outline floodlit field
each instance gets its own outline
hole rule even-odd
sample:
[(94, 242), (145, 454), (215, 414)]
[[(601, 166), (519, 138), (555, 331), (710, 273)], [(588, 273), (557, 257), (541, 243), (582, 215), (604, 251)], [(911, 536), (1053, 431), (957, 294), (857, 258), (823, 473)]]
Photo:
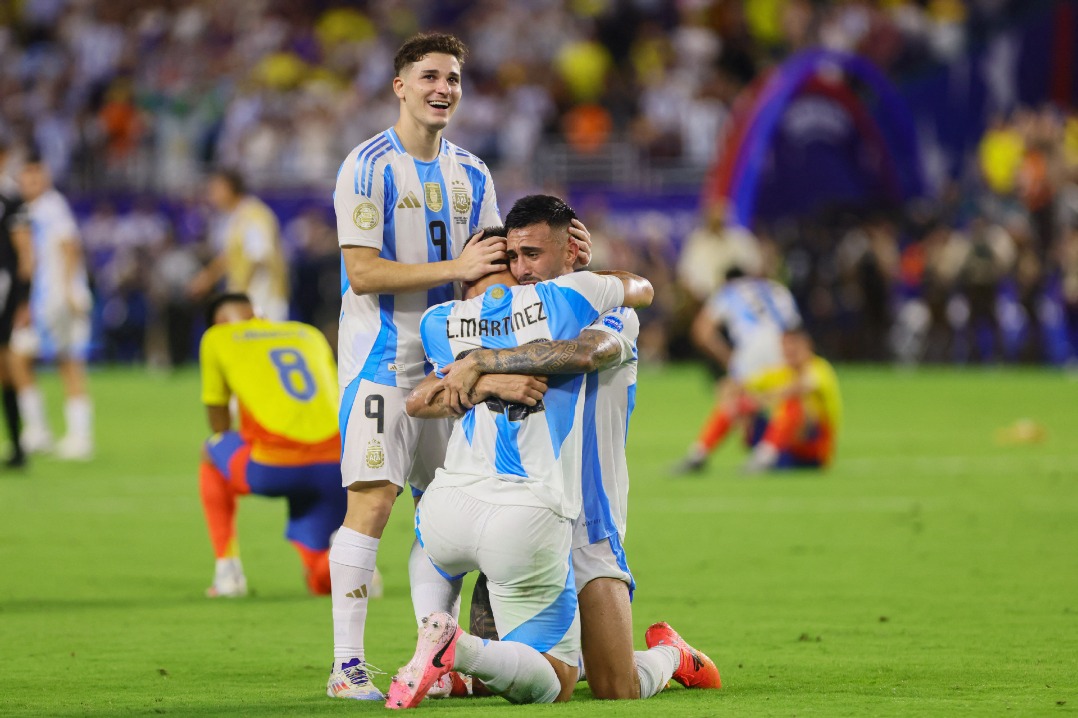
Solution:
[[(675, 687), (646, 703), (599, 704), (582, 683), (572, 703), (558, 707), (517, 708), (499, 700), (425, 702), (425, 713), (584, 715), (1053, 715), (1078, 709), (1078, 382), (1052, 371), (931, 370), (908, 374), (887, 369), (839, 368), (847, 410), (838, 463), (829, 473), (746, 479), (735, 473), (742, 453), (727, 445), (702, 477), (672, 479), (667, 472), (695, 433), (711, 401), (705, 376), (693, 368), (643, 371), (630, 439), (632, 486), (628, 555), (639, 585), (634, 608), (638, 646), (649, 623), (665, 619), (718, 662), (726, 688), (705, 694)], [(0, 715), (252, 715), (381, 713), (383, 706), (330, 700), (324, 695), (331, 645), (329, 601), (305, 596), (298, 559), (282, 538), (284, 503), (249, 497), (240, 507), (240, 537), (252, 598), (213, 602), (202, 597), (213, 567), (197, 494), (196, 462), (204, 425), (195, 372), (160, 378), (137, 371), (109, 370), (92, 375), (99, 425), (99, 457), (87, 466), (40, 459), (24, 474), (0, 474)], [(415, 640), (406, 573), (412, 511), (401, 502), (383, 540), (380, 558), (387, 596), (373, 604), (367, 630), (368, 659), (390, 672), (409, 658)], [(1043, 443), (1000, 445), (995, 430), (1030, 417), (1047, 431)], [(57, 393), (56, 377), (47, 377), (47, 390)]]

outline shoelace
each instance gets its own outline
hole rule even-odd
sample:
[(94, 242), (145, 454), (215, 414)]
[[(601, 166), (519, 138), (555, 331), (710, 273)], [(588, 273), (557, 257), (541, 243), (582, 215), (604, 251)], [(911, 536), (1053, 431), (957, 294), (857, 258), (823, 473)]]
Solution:
[(365, 662), (357, 665), (342, 669), (345, 675), (353, 685), (361, 687), (370, 684), (371, 680), (369, 674), (385, 675), (385, 672), (373, 665)]

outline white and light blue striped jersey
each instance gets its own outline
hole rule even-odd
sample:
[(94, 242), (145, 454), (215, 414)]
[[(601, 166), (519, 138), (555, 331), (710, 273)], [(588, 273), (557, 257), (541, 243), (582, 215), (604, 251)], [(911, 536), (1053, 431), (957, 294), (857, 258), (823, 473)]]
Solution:
[(574, 525), (573, 549), (610, 538), (616, 539), (618, 547), (625, 538), (629, 481), (626, 451), (629, 421), (635, 405), (638, 361), (637, 344), (640, 324), (635, 310), (620, 306), (607, 312), (586, 329), (603, 331), (617, 337), (621, 346), (621, 356), (616, 364), (606, 369), (588, 374), (586, 378), (584, 415), (584, 439), (582, 461), (582, 510)]
[[(390, 128), (352, 150), (339, 169), (334, 197), (339, 243), (342, 247), (371, 247), (379, 250), (381, 258), (411, 265), (456, 258), (468, 237), (478, 229), (501, 224), (493, 182), (483, 161), (443, 139), (439, 156), (431, 162), (423, 162), (406, 153), (394, 130)], [(453, 283), (418, 292), (358, 295), (351, 291), (342, 258), (341, 277), (342, 309), (339, 336), (339, 382), (344, 387), (357, 376), (379, 384), (412, 388), (424, 378), (426, 369), (418, 331), (420, 318), (427, 308), (455, 298)]]
[(74, 242), (81, 248), (80, 234), (72, 211), (66, 199), (56, 189), (50, 189), (27, 204), (27, 215), (30, 224), (34, 258), (34, 270), (32, 280), (30, 301), (32, 314), (37, 318), (46, 321), (71, 311), (71, 303), (81, 312), (89, 312), (92, 301), (85, 264), (81, 261), (72, 274), (67, 273), (65, 255), (65, 243)]
[[(575, 519), (580, 511), (585, 376), (551, 377), (543, 401), (534, 408), (493, 399), (473, 407), (455, 424), (447, 449), (445, 467), (437, 472), (433, 485), (469, 487), (491, 477), (502, 479), (504, 491), (479, 497), (492, 503), (546, 507), (568, 519)], [(505, 348), (554, 339), (572, 339), (604, 313), (624, 303), (623, 283), (616, 277), (580, 272), (533, 285), (512, 287), (494, 285), (481, 297), (434, 306), (424, 315), (421, 326), (423, 345), (432, 364), (438, 369), (478, 348)]]
[(749, 341), (754, 333), (765, 332), (781, 335), (784, 330), (799, 327), (801, 320), (795, 301), (787, 288), (775, 281), (757, 278), (739, 278), (726, 283), (713, 294), (707, 305), (707, 312), (717, 322), (725, 325), (735, 348)]

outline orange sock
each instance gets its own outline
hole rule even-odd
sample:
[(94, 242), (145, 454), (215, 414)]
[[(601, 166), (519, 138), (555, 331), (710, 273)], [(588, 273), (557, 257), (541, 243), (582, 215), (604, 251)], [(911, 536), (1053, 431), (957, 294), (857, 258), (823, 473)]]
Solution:
[(294, 541), (292, 543), (299, 553), (304, 566), (307, 585), (310, 592), (315, 595), (329, 595), (331, 591), (329, 560), (329, 550), (314, 550)]
[(234, 491), (220, 471), (210, 463), (201, 462), (199, 472), (201, 497), (210, 538), (216, 558), (220, 559), (238, 556), (238, 547), (235, 528), (236, 496)]
[(723, 440), (730, 429), (734, 418), (721, 405), (711, 413), (698, 438), (697, 443), (709, 453)]
[(775, 411), (764, 435), (763, 440), (781, 450), (787, 450), (796, 443), (805, 421), (803, 405), (799, 399), (792, 398), (783, 402)]

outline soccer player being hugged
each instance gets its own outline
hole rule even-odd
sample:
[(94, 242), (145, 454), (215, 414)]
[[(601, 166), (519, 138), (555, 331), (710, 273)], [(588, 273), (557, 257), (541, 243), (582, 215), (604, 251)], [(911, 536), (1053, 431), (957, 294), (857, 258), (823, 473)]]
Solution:
[(803, 328), (787, 330), (782, 337), (783, 365), (754, 375), (747, 380), (745, 387), (761, 406), (766, 407), (768, 416), (761, 429), (762, 433), (744, 470), (751, 473), (772, 469), (825, 467), (833, 460), (835, 441), (841, 418), (842, 408), (837, 377), (829, 362), (815, 353), (811, 338)]
[[(329, 594), (330, 586), (328, 555), (331, 537), (345, 514), (345, 497), (340, 482), (336, 371), (331, 348), (319, 330), (303, 323), (270, 321), (256, 317), (251, 301), (245, 294), (236, 293), (217, 296), (210, 303), (200, 351), (202, 395), (212, 436), (204, 445), (199, 473), (201, 497), (216, 561), (213, 583), (206, 593), (211, 597), (239, 597), (247, 593), (247, 583), (240, 559), (235, 522), (237, 497), (249, 494), (287, 499), (289, 512), (285, 536), (299, 551), (310, 593)], [(234, 428), (230, 404), (235, 400), (239, 426)]]
[[(423, 491), (444, 459), (450, 428), (448, 420), (422, 421), (405, 414), (405, 398), (427, 373), (419, 332), (419, 320), (426, 308), (454, 298), (454, 281), (473, 281), (494, 271), (496, 260), (504, 259), (505, 239), (496, 237), (463, 243), (481, 227), (501, 224), (490, 171), (480, 159), (441, 137), (462, 98), (461, 67), (467, 49), (458, 39), (445, 33), (415, 35), (403, 44), (394, 58), (393, 91), (400, 102), (398, 123), (354, 148), (341, 165), (333, 198), (342, 253), (342, 310), (339, 338), (340, 423), (342, 439), (341, 469), (343, 485), (348, 488), (348, 511), (331, 550), (334, 659), (326, 690), (330, 697), (383, 701), (384, 695), (370, 682), (364, 644), (368, 586), (373, 579), (379, 542), (396, 498), (409, 483), (416, 492)], [(417, 621), (443, 602), (444, 583), (418, 545), (413, 545), (408, 571)], [(574, 237), (583, 244), (584, 265), (590, 257), (590, 237), (582, 225), (574, 225)]]
[[(544, 703), (568, 700), (578, 677), (580, 630), (572, 562), (573, 524), (581, 509), (581, 466), (587, 417), (584, 374), (551, 377), (543, 399), (517, 403), (488, 398), (472, 406), (454, 426), (444, 463), (415, 511), (416, 533), (434, 566), (448, 581), (457, 581), (467, 572), (480, 569), (487, 577), (491, 606), (500, 641), (490, 641), (461, 631), (452, 612), (439, 611), (422, 619), (415, 655), (394, 677), (385, 706), (393, 709), (415, 707), (438, 679), (453, 670), (481, 679), (487, 688), (515, 703)], [(654, 293), (649, 282), (629, 273), (596, 274), (579, 271), (536, 285), (518, 286), (511, 272), (503, 271), (464, 286), (466, 300), (443, 303), (427, 311), (421, 323), (422, 342), (432, 365), (439, 371), (474, 349), (506, 348), (559, 339), (572, 339), (606, 312), (622, 306), (649, 306)], [(457, 397), (434, 401), (417, 393), (408, 402), (409, 411), (419, 416), (452, 416), (459, 406)]]
[[(581, 620), (582, 657), (592, 695), (605, 699), (649, 698), (662, 690), (671, 678), (689, 687), (720, 688), (719, 672), (710, 658), (688, 645), (665, 623), (654, 624), (644, 635), (649, 651), (633, 651), (631, 598), (635, 585), (624, 549), (630, 476), (625, 451), (636, 394), (638, 317), (633, 309), (620, 305), (597, 318), (574, 339), (496, 348), (490, 345), (469, 353), (450, 367), (442, 385), (453, 395), (468, 397), (477, 378), (517, 373), (533, 375), (586, 375), (581, 473), (582, 506), (573, 526), (572, 562)], [(535, 284), (573, 274), (577, 249), (567, 232), (576, 213), (562, 200), (548, 195), (532, 195), (518, 200), (506, 217), (510, 270), (518, 283)], [(484, 608), (485, 582), (481, 576), (472, 597), (473, 633), (489, 639), (498, 636), (474, 618), (489, 615), (489, 606)]]

